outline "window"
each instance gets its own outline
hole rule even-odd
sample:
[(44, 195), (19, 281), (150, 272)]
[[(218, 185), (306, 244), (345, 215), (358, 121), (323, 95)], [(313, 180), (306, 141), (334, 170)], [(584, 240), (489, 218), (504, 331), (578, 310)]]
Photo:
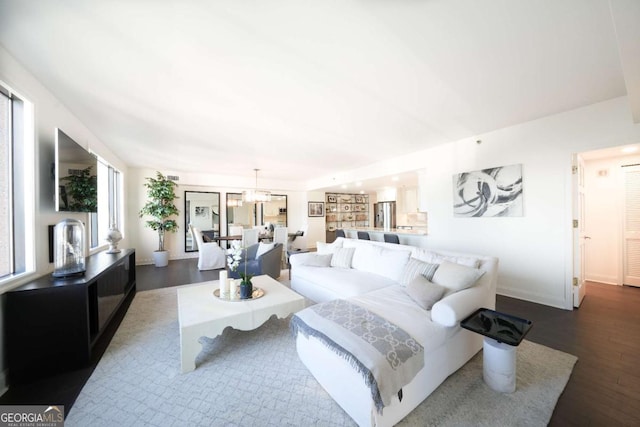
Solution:
[(12, 263), (13, 255), (12, 232), (11, 223), (12, 189), (11, 178), (12, 171), (11, 164), (12, 151), (11, 136), (11, 99), (3, 93), (0, 93), (0, 203), (0, 277), (5, 277), (13, 272), (13, 267)]
[(119, 171), (110, 166), (109, 167), (108, 173), (109, 181), (109, 217), (110, 221), (109, 226), (114, 225), (122, 232), (121, 221), (121, 196), (122, 192), (121, 187), (121, 175)]
[(95, 249), (105, 243), (110, 227), (114, 224), (122, 233), (121, 194), (122, 196), (121, 181), (121, 174), (98, 155), (97, 169), (98, 173), (98, 212), (90, 214), (89, 220), (90, 224), (90, 248)]
[(0, 83), (0, 282), (5, 282), (16, 275), (34, 270), (34, 197), (34, 174), (33, 113), (32, 105), (22, 99)]

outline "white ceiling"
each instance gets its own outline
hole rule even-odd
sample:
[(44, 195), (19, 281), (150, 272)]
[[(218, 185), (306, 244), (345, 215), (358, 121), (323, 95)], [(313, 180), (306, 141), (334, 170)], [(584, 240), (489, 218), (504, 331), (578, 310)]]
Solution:
[(638, 12), (638, 0), (415, 0), (321, 1), (275, 0), (264, 1), (210, 0), (194, 1), (0, 0), (0, 43), (129, 166), (166, 170), (253, 176), (253, 168), (260, 168), (260, 179), (296, 180), (317, 178), (365, 166), (381, 160), (624, 95), (637, 102), (640, 72), (634, 73), (638, 60), (621, 61), (621, 55), (633, 58), (640, 50), (628, 17)]

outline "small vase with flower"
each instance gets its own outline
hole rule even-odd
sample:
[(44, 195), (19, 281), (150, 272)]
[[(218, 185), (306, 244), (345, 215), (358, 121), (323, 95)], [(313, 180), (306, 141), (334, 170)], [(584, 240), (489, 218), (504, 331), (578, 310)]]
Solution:
[[(231, 242), (231, 246), (228, 250), (228, 257), (227, 261), (231, 271), (236, 271), (243, 256), (243, 249), (240, 241), (235, 240)], [(240, 299), (248, 299), (252, 297), (253, 291), (253, 286), (251, 280), (253, 275), (247, 273), (247, 261), (245, 258), (244, 267), (244, 272), (240, 272), (239, 274), (241, 278), (240, 291)], [(246, 259), (246, 248), (244, 251), (244, 256)]]

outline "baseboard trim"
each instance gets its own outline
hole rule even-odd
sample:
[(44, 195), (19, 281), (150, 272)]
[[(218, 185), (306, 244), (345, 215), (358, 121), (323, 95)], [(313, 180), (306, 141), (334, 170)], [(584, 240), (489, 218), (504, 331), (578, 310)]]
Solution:
[(560, 300), (552, 298), (550, 298), (546, 295), (529, 292), (525, 292), (519, 289), (506, 288), (502, 287), (498, 287), (496, 293), (503, 296), (514, 298), (562, 309), (566, 309), (564, 300)]
[(603, 275), (594, 275), (586, 274), (585, 276), (585, 280), (588, 281), (606, 284), (614, 285), (618, 285), (618, 282), (617, 277), (613, 276)]
[[(136, 265), (149, 265), (154, 264), (154, 260), (151, 258), (146, 258), (144, 259), (136, 259)], [(169, 261), (177, 260), (192, 259), (197, 259), (198, 255), (196, 253), (196, 256), (185, 256), (175, 257), (169, 258)]]

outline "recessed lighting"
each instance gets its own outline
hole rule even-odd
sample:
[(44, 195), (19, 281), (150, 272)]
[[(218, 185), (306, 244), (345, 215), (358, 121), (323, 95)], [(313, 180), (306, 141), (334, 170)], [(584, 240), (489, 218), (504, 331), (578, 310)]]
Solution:
[(392, 176), (392, 181), (398, 181), (399, 179), (399, 177), (398, 176), (394, 176), (393, 178)]
[(630, 146), (623, 148), (621, 151), (624, 153), (632, 153), (638, 151), (638, 147), (636, 146)]
[(356, 185), (358, 187), (362, 186), (362, 182), (356, 182), (355, 186)]
[(360, 190), (360, 194), (364, 194), (364, 191), (362, 190)]
[(348, 187), (346, 186), (348, 185), (345, 184), (341, 185), (342, 190), (343, 189), (346, 189)]

